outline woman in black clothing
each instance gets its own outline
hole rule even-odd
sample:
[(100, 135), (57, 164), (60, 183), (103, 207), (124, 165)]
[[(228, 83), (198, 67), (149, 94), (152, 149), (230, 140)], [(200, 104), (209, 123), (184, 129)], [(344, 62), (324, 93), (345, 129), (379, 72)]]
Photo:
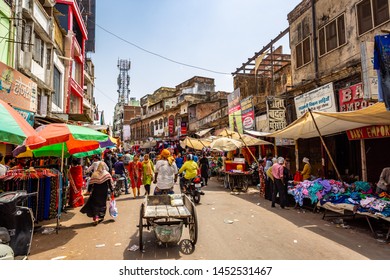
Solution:
[(92, 188), (92, 192), (86, 204), (81, 208), (80, 212), (85, 214), (89, 217), (93, 218), (94, 225), (96, 225), (104, 219), (107, 207), (107, 202), (108, 190), (113, 191), (113, 181), (111, 175), (106, 171), (104, 162), (100, 162), (96, 171), (92, 175), (89, 183)]

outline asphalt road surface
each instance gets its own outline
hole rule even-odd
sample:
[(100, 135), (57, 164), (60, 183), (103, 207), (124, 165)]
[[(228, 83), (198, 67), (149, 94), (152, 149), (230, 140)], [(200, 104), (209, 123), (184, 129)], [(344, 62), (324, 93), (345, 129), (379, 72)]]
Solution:
[[(107, 213), (105, 220), (96, 226), (92, 226), (92, 220), (79, 212), (80, 208), (71, 209), (62, 214), (58, 234), (54, 231), (56, 224), (55, 220), (41, 222), (36, 225), (29, 260), (49, 260), (54, 259), (77, 260), (241, 260), (362, 260), (373, 259), (390, 260), (390, 244), (374, 238), (364, 218), (344, 219), (342, 225), (337, 217), (322, 219), (322, 213), (314, 213), (310, 210), (294, 209), (284, 210), (279, 207), (271, 208), (271, 202), (259, 197), (258, 191), (254, 188), (245, 193), (232, 193), (223, 187), (217, 178), (212, 178), (204, 189), (205, 195), (201, 197), (201, 203), (196, 206), (199, 232), (198, 241), (193, 252), (188, 254), (182, 250), (180, 244), (167, 246), (159, 244), (153, 233), (143, 229), (143, 237), (145, 244), (145, 252), (138, 250), (138, 229), (140, 206), (144, 198), (133, 199), (132, 195), (121, 195), (117, 200), (119, 215), (114, 221)], [(188, 228), (183, 227), (182, 241), (188, 239)], [(382, 224), (374, 224), (376, 230)]]

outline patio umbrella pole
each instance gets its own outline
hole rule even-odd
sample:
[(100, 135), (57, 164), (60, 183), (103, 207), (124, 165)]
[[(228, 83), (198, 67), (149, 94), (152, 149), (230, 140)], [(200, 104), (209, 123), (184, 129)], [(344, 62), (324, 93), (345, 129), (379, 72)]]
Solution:
[(309, 110), (310, 114), (312, 118), (314, 124), (319, 135), (321, 142), (327, 153), (333, 166), (334, 167), (337, 174), (339, 180), (342, 181), (341, 177), (336, 165), (335, 164), (331, 155), (324, 141), (319, 129), (315, 120), (312, 114), (312, 112), (310, 108)]

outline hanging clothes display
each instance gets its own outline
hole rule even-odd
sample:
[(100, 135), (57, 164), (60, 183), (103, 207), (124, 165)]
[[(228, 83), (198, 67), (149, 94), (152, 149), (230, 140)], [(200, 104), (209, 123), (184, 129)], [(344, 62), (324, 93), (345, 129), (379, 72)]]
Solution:
[(59, 188), (60, 184), (59, 180), (60, 176), (58, 171), (50, 169), (35, 169), (31, 168), (27, 170), (18, 169), (16, 170), (9, 170), (4, 176), (0, 177), (0, 181), (2, 181), (2, 191), (15, 191), (24, 190), (28, 193), (37, 193), (37, 195), (29, 197), (27, 201), (27, 206), (32, 209), (35, 221), (40, 221), (53, 219), (57, 217), (59, 204)]
[(390, 111), (390, 34), (385, 35), (375, 35), (374, 52), (374, 69), (378, 70), (378, 88), (379, 98), (378, 96), (379, 101), (384, 101), (387, 110)]

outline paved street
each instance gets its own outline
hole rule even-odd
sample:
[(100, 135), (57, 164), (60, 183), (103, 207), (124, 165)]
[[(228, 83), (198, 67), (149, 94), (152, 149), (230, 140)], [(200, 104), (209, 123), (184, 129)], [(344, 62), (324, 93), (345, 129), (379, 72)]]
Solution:
[[(35, 234), (29, 259), (34, 260), (66, 259), (73, 260), (140, 260), (167, 259), (200, 260), (247, 260), (252, 259), (281, 260), (317, 260), (350, 259), (354, 260), (369, 259), (390, 259), (390, 244), (374, 239), (365, 220), (359, 218), (353, 221), (345, 219), (343, 227), (335, 223), (335, 218), (322, 220), (322, 214), (306, 210), (271, 208), (270, 202), (260, 198), (257, 189), (250, 189), (247, 193), (233, 194), (225, 188), (213, 177), (204, 191), (206, 195), (201, 197), (201, 203), (196, 207), (199, 225), (199, 238), (194, 252), (187, 255), (180, 251), (180, 246), (165, 247), (158, 244), (153, 234), (144, 230), (145, 252), (131, 250), (134, 245), (138, 246), (138, 233), (139, 211), (143, 198), (134, 199), (129, 195), (122, 195), (117, 199), (119, 212), (119, 217), (114, 221), (107, 215), (106, 220), (94, 227), (91, 219), (80, 213), (78, 209), (72, 209), (62, 215), (60, 233), (42, 234), (43, 230), (55, 227), (55, 220), (39, 223)], [(182, 240), (188, 238), (188, 228), (183, 227)]]

